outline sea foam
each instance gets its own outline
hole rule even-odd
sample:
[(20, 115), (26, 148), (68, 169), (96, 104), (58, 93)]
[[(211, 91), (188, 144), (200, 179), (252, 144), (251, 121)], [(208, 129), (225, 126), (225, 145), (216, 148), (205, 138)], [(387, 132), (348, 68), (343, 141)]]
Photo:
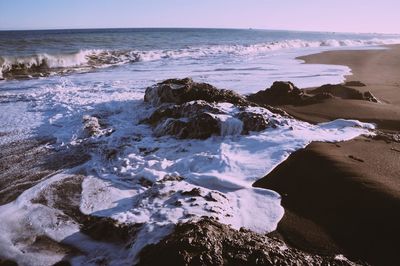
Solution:
[[(205, 140), (180, 140), (170, 137), (155, 137), (150, 127), (139, 122), (150, 115), (154, 110), (152, 106), (143, 102), (143, 92), (116, 84), (95, 90), (92, 85), (78, 86), (64, 78), (60, 87), (49, 87), (31, 92), (33, 98), (38, 100), (31, 111), (41, 111), (50, 119), (41, 126), (45, 132), (57, 138), (56, 146), (85, 146), (93, 158), (83, 166), (52, 177), (27, 190), (14, 201), (0, 207), (0, 256), (17, 260), (22, 265), (51, 265), (63, 256), (57, 253), (45, 256), (30, 248), (30, 242), (23, 239), (34, 239), (38, 236), (47, 237), (53, 241), (66, 243), (86, 254), (75, 258), (75, 264), (88, 265), (98, 260), (105, 260), (110, 265), (122, 265), (137, 261), (139, 252), (148, 244), (155, 243), (171, 232), (176, 223), (199, 219), (202, 215), (212, 217), (237, 229), (242, 227), (261, 233), (272, 232), (285, 212), (280, 203), (280, 195), (273, 191), (251, 187), (254, 182), (265, 175), (286, 159), (293, 152), (306, 146), (312, 141), (334, 142), (347, 140), (363, 134), (369, 134), (374, 125), (353, 121), (339, 120), (317, 125), (313, 125), (278, 115), (262, 108), (248, 107), (248, 111), (261, 114), (268, 120), (274, 120), (277, 127), (245, 136), (238, 136), (242, 124), (225, 116), (222, 136), (215, 136)], [(38, 196), (45, 190), (49, 195), (52, 185), (76, 173), (85, 175), (82, 185), (80, 209), (84, 214), (112, 218), (122, 223), (133, 224), (143, 224), (129, 249), (117, 248), (111, 244), (93, 240), (79, 232), (79, 226), (59, 210), (38, 201)], [(89, 138), (82, 133), (82, 116), (100, 117), (107, 128), (114, 129), (112, 134)], [(230, 104), (223, 103), (214, 105), (233, 117), (239, 110)], [(109, 159), (110, 150), (116, 155)]]

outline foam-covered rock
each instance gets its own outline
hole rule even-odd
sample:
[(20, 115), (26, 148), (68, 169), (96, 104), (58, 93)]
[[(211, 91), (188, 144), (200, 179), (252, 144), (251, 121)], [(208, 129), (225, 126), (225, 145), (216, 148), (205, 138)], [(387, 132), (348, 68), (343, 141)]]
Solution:
[(103, 121), (97, 117), (96, 116), (84, 115), (82, 119), (83, 121), (83, 131), (85, 136), (83, 137), (99, 137), (105, 135), (109, 135), (113, 133), (115, 129), (109, 128), (107, 128)]

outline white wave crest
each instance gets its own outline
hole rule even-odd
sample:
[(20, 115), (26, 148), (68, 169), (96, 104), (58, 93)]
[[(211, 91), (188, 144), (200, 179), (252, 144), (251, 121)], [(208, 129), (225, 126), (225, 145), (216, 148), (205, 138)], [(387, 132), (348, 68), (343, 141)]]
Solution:
[(377, 46), (381, 45), (396, 44), (400, 44), (400, 38), (386, 39), (379, 39), (375, 38), (366, 40), (337, 40), (333, 39), (318, 41), (307, 41), (298, 39), (264, 43), (249, 45), (209, 45), (172, 50), (151, 50), (147, 51), (131, 50), (105, 50), (99, 49), (93, 50), (82, 50), (75, 53), (50, 55), (45, 53), (28, 56), (18, 57), (6, 56), (0, 57), (0, 79), (37, 76), (46, 76), (52, 74), (58, 74), (68, 72), (75, 70), (89, 70), (91, 69), (133, 63), (141, 61), (153, 61), (169, 59), (179, 59), (183, 58), (196, 59), (219, 56), (243, 56), (256, 55), (284, 49), (318, 48), (357, 47)]

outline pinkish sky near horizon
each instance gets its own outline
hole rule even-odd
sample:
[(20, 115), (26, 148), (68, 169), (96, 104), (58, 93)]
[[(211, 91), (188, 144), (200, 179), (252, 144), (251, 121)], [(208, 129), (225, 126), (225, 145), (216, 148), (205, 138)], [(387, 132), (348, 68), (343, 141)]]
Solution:
[(361, 32), (400, 33), (400, 17), (398, 13), (400, 9), (400, 0), (392, 0), (369, 1), (361, 0), (338, 0), (332, 1), (310, 0), (179, 0), (59, 0), (17, 0), (0, 0), (0, 30), (19, 29), (54, 29), (77, 28), (114, 28), (137, 27), (169, 27), (246, 28), (273, 29), (317, 31)]

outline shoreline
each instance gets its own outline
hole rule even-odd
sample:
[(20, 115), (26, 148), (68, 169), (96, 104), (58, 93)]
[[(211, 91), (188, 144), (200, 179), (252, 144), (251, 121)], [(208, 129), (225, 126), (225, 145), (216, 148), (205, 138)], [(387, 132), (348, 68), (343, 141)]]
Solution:
[[(271, 189), (282, 195), (282, 204), (285, 208), (285, 215), (279, 224), (277, 232), (286, 242), (295, 247), (320, 254), (331, 254), (341, 252), (348, 258), (364, 260), (373, 265), (398, 265), (400, 261), (395, 248), (400, 232), (398, 228), (400, 205), (400, 143), (394, 139), (386, 139), (380, 136), (373, 138), (359, 137), (350, 141), (335, 144), (315, 142), (305, 148), (294, 153), (284, 162), (262, 179), (256, 182), (255, 186)], [(399, 136), (400, 127), (400, 45), (392, 45), (386, 50), (330, 51), (298, 58), (309, 64), (326, 64), (345, 65), (351, 67), (353, 75), (346, 76), (346, 81), (359, 81), (367, 85), (362, 87), (351, 87), (364, 92), (369, 91), (379, 99), (382, 103), (363, 102), (358, 100), (328, 99), (321, 102), (305, 106), (293, 105), (278, 106), (298, 119), (313, 123), (317, 123), (340, 118), (355, 119), (365, 122), (377, 123), (378, 130)]]
[(352, 71), (352, 75), (346, 76), (346, 81), (360, 81), (367, 86), (363, 86), (351, 87), (363, 92), (371, 92), (381, 103), (375, 103), (337, 99), (330, 99), (318, 104), (303, 106), (295, 106), (285, 105), (280, 107), (293, 116), (298, 119), (312, 123), (316, 123), (325, 122), (339, 118), (350, 119), (356, 119), (365, 122), (371, 122), (376, 124), (380, 130), (400, 131), (400, 77), (400, 45), (389, 45), (387, 50), (356, 50), (328, 51), (311, 55), (299, 57), (297, 59), (305, 60), (305, 64), (317, 64), (342, 65), (350, 67)]

